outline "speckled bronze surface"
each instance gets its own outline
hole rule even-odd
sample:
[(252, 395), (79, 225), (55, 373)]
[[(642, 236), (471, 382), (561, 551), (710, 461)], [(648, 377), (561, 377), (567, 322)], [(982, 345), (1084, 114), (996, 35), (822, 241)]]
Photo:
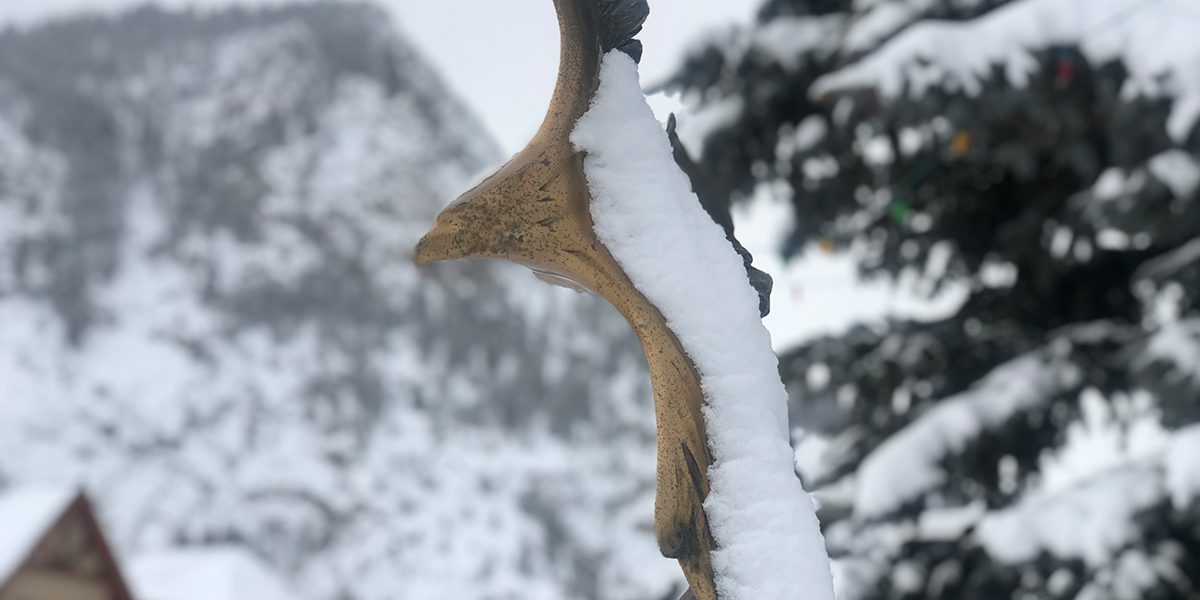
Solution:
[(500, 258), (515, 261), (543, 273), (566, 277), (608, 299), (625, 317), (637, 333), (646, 354), (655, 398), (658, 455), (655, 530), (662, 554), (677, 559), (698, 600), (717, 600), (711, 563), (714, 544), (702, 506), (710, 488), (707, 475), (711, 461), (702, 411), (704, 401), (696, 369), (658, 311), (636, 288), (595, 235), (589, 209), (591, 199), (583, 169), (583, 156), (574, 150), (568, 138), (578, 118), (584, 114), (598, 83), (600, 43), (586, 0), (555, 0), (561, 30), (562, 48), (557, 87), (546, 118), (530, 145), (497, 172), (446, 209), (417, 247), (417, 263), (462, 258)]

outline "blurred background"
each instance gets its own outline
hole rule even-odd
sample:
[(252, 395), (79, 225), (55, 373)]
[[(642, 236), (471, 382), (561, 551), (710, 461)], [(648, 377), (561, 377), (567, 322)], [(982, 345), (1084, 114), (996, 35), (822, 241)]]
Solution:
[[(654, 427), (644, 360), (627, 324), (600, 300), (543, 285), (522, 269), (487, 262), (412, 267), (410, 250), (438, 212), (476, 177), (518, 150), (539, 124), (554, 82), (558, 40), (551, 0), (389, 0), (372, 3), (204, 0), (0, 0), (0, 599), (50, 570), (103, 597), (148, 600), (675, 599), (683, 577), (653, 544)], [(1200, 599), (1200, 36), (1200, 5), (1191, 0), (651, 0), (642, 79), (662, 120), (677, 112), (682, 140), (704, 174), (693, 184), (732, 202), (739, 237), (776, 281), (770, 328), (789, 392), (797, 470), (818, 503), (840, 599)]]

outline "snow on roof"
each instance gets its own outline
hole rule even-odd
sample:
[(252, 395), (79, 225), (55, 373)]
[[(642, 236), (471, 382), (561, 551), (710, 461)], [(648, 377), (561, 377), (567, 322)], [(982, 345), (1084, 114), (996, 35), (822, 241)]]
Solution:
[(589, 111), (579, 120), (571, 140), (586, 156), (584, 167), (593, 198), (591, 210), (597, 235), (638, 288), (662, 313), (697, 368), (706, 401), (705, 417), (714, 463), (709, 470), (711, 490), (704, 506), (718, 549), (712, 554), (718, 592), (724, 600), (833, 599), (832, 574), (812, 502), (794, 472), (786, 406), (787, 394), (780, 379), (770, 337), (760, 320), (757, 295), (750, 285), (742, 261), (713, 220), (705, 214), (686, 177), (674, 163), (668, 139), (642, 94), (636, 63), (620, 53), (608, 53), (602, 61), (599, 87)]
[(981, 80), (990, 75), (993, 64), (1002, 66), (1011, 84), (1022, 85), (1038, 64), (1031, 53), (1055, 45), (1078, 45), (1091, 62), (1100, 63), (1121, 59), (1130, 72), (1124, 93), (1128, 96), (1172, 95), (1176, 98), (1168, 126), (1175, 139), (1184, 139), (1200, 115), (1200, 44), (1195, 43), (1195, 32), (1200, 29), (1200, 14), (1194, 0), (1018, 0), (968, 22), (927, 21), (913, 25), (858, 62), (819, 79), (811, 89), (816, 97), (853, 89), (876, 88), (886, 96), (921, 95), (932, 86), (951, 83), (974, 95), (982, 91)]
[(24, 486), (0, 490), (0, 585), (4, 584), (17, 570), (79, 494), (77, 488), (64, 486)]
[(127, 562), (126, 571), (135, 597), (144, 600), (291, 600), (297, 598), (268, 566), (247, 550), (233, 546), (204, 546), (188, 548), (178, 548), (137, 556)]

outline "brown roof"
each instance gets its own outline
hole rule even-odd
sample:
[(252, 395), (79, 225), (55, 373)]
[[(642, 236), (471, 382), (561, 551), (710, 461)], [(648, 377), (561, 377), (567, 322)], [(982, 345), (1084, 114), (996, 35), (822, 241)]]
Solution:
[(31, 591), (54, 589), (52, 600), (73, 600), (61, 597), (64, 589), (103, 589), (103, 596), (112, 600), (133, 600), (108, 543), (100, 527), (90, 502), (84, 494), (73, 490), (41, 488), (20, 488), (0, 494), (0, 522), (6, 531), (0, 531), (4, 547), (0, 549), (0, 600), (14, 593), (28, 598)]

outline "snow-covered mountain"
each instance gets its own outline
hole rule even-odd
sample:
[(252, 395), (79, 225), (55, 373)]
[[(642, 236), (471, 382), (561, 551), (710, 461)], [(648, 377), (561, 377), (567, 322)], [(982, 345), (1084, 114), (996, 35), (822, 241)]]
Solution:
[(242, 544), (272, 564), (309, 598), (651, 598), (667, 596), (680, 578), (674, 564), (659, 556), (651, 533), (655, 434), (643, 359), (625, 322), (598, 301), (541, 285), (525, 272), (494, 264), (454, 264), (419, 270), (411, 264), (411, 248), (441, 207), (499, 155), (489, 136), (376, 8), (358, 5), (312, 4), (250, 12), (172, 13), (146, 8), (112, 18), (78, 18), (0, 34), (0, 481), (75, 480), (95, 495), (116, 544), (125, 553), (207, 543)]

